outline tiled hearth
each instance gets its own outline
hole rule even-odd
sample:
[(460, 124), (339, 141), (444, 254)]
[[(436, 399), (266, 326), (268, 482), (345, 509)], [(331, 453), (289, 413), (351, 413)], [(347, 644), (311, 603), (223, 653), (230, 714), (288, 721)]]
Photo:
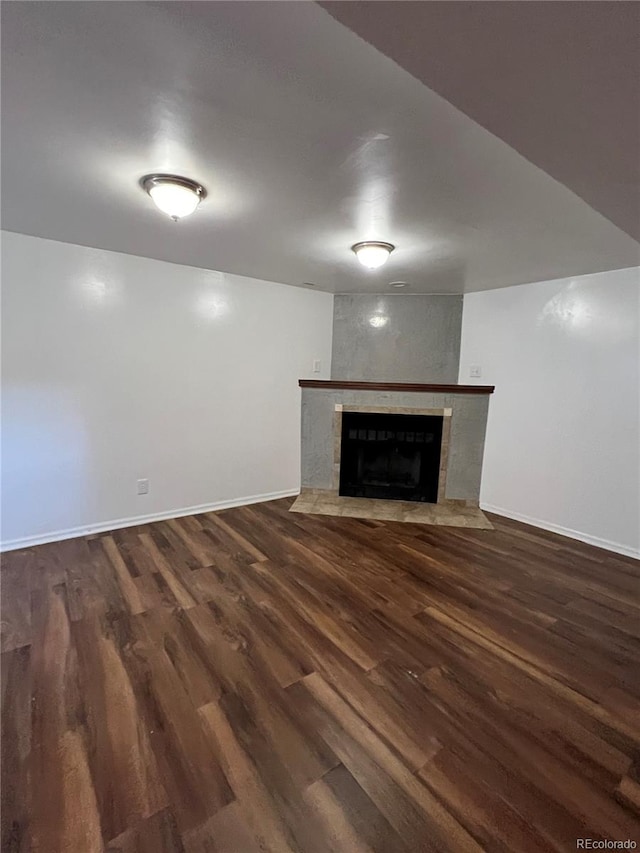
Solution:
[[(484, 442), (489, 396), (494, 388), (490, 386), (422, 385), (402, 383), (375, 383), (301, 380), (302, 394), (302, 490), (291, 509), (295, 512), (487, 529), (492, 527), (478, 506)], [(437, 503), (343, 496), (339, 494), (342, 424), (343, 412), (361, 412), (418, 415), (437, 415), (443, 417), (443, 425)]]
[(485, 529), (494, 529), (480, 508), (452, 502), (440, 503), (424, 503), (420, 502), (358, 498), (341, 496), (332, 491), (307, 489), (303, 491), (291, 507), (291, 512), (393, 521)]

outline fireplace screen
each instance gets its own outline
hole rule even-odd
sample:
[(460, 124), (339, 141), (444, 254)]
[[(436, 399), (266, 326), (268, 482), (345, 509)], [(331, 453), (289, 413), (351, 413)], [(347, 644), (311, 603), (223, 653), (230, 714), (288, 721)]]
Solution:
[(343, 412), (342, 421), (340, 480), (339, 494), (349, 496), (412, 501), (437, 502), (443, 420), (442, 416), (375, 413)]

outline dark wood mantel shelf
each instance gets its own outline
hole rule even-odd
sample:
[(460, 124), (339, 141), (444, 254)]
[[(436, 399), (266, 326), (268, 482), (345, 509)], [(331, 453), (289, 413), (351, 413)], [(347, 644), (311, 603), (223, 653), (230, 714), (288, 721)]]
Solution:
[(305, 388), (386, 391), (405, 392), (425, 392), (471, 394), (490, 394), (494, 392), (496, 386), (446, 384), (433, 384), (390, 382), (374, 382), (330, 380), (315, 380), (299, 379), (299, 386)]

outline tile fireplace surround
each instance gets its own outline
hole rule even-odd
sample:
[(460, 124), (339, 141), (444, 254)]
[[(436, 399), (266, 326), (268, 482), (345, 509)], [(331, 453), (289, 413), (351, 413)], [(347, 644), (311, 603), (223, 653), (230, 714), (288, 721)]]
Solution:
[[(437, 385), (431, 384), (299, 380), (302, 391), (301, 494), (292, 507), (292, 511), (419, 523), (488, 528), (492, 527), (478, 506), (489, 398), (494, 386)], [(437, 503), (412, 502), (345, 497), (338, 495), (340, 464), (342, 415), (344, 411), (424, 415), (439, 415), (444, 418)]]

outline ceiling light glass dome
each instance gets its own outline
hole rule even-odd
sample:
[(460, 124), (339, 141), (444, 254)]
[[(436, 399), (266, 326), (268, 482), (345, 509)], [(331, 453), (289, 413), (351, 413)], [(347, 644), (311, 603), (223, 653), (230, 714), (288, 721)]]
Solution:
[(373, 270), (382, 266), (388, 259), (395, 247), (390, 243), (378, 241), (363, 241), (353, 245), (352, 248), (359, 262), (368, 269)]

